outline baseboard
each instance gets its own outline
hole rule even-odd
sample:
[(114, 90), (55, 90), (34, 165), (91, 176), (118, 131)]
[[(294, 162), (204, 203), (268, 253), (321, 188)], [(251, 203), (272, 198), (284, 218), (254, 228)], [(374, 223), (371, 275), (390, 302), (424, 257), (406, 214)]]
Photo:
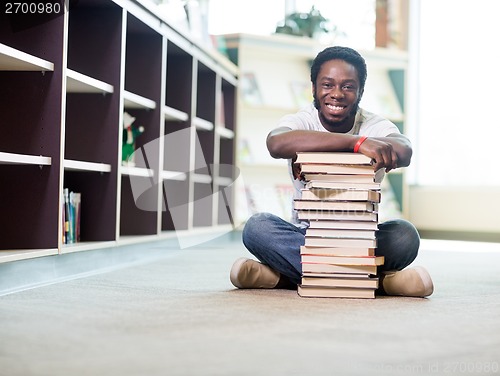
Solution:
[[(4, 263), (0, 263), (0, 296), (74, 279), (107, 272), (114, 270), (175, 256), (185, 248), (180, 246), (178, 237), (161, 240), (130, 244), (78, 252), (34, 258)], [(225, 233), (218, 232), (219, 237), (209, 236), (207, 232), (207, 241), (232, 241), (242, 235), (239, 231), (229, 231)], [(201, 246), (205, 245), (198, 232), (195, 236), (197, 241), (191, 243)]]
[(429, 239), (450, 240), (472, 241), (481, 242), (500, 242), (500, 233), (482, 232), (475, 232), (453, 231), (431, 230), (425, 230), (419, 229), (419, 231), (421, 238)]

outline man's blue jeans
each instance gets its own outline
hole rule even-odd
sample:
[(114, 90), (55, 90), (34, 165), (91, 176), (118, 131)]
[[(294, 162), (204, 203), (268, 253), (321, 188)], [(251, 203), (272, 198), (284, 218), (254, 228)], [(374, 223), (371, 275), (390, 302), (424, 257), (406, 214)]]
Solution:
[[(249, 218), (243, 230), (242, 239), (245, 246), (257, 259), (289, 279), (293, 284), (300, 284), (302, 269), (301, 265), (300, 246), (304, 245), (306, 229), (299, 228), (277, 216), (269, 213), (258, 213)], [(401, 270), (413, 262), (417, 255), (420, 243), (420, 238), (416, 229), (409, 221), (399, 219), (384, 222), (378, 224), (376, 255), (386, 256), (384, 264), (377, 269), (379, 273), (386, 271)]]

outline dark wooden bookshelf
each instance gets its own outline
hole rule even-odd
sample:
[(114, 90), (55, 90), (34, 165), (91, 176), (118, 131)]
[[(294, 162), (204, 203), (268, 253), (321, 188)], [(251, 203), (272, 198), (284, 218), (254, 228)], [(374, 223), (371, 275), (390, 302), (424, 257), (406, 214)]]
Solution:
[[(0, 14), (0, 103), (2, 134), (0, 141), (0, 229), (0, 263), (125, 244), (169, 237), (176, 231), (186, 233), (215, 228), (226, 223), (218, 199), (220, 184), (230, 185), (232, 177), (217, 167), (221, 163), (234, 164), (236, 117), (235, 110), (238, 69), (223, 56), (191, 39), (142, 1), (79, 0), (69, 10), (56, 17), (20, 24), (17, 19)], [(64, 188), (81, 193), (81, 244), (63, 245), (62, 215), (63, 193)], [(136, 164), (125, 166), (121, 160), (124, 111), (136, 118), (134, 126), (144, 126), (144, 131), (136, 140)]]

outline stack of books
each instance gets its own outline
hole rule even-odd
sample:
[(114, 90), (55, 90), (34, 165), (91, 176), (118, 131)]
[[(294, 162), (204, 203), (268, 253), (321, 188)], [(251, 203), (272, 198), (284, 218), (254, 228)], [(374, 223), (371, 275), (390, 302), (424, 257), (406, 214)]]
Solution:
[(310, 225), (306, 231), (305, 244), (301, 247), (302, 277), (298, 290), (300, 296), (311, 297), (375, 298), (375, 291), (378, 287), (377, 268), (385, 262), (383, 256), (375, 256), (375, 250), (377, 246), (376, 233), (378, 226), (378, 205), (381, 199), (380, 184), (383, 178), (384, 170), (374, 171), (371, 159), (365, 155), (352, 153), (303, 152), (298, 154), (296, 162), (301, 165), (301, 170), (306, 182), (301, 199), (294, 200), (294, 207), (297, 211), (299, 220), (308, 220)]
[(63, 192), (62, 219), (62, 223), (63, 227), (62, 232), (62, 244), (70, 244), (80, 242), (81, 197), (81, 193), (73, 192), (66, 188), (65, 188)]

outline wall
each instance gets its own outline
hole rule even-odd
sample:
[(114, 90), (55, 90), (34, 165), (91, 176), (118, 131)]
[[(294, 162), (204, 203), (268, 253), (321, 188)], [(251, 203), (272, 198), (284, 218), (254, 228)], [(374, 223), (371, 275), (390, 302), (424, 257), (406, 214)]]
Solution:
[(468, 239), (494, 241), (500, 241), (500, 203), (498, 199), (500, 192), (499, 188), (453, 187), (409, 186), (409, 219), (425, 237), (440, 237), (456, 239)]

